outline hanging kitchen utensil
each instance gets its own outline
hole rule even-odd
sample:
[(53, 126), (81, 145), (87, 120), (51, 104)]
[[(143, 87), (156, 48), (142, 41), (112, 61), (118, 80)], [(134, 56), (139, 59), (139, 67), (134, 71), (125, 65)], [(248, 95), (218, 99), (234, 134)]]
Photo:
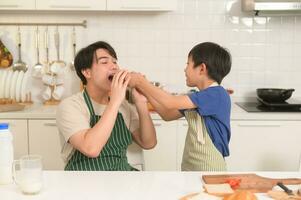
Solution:
[(49, 66), (50, 65), (49, 60), (49, 39), (48, 30), (48, 26), (47, 26), (44, 33), (44, 46), (46, 54), (46, 61), (42, 63), (44, 64), (41, 71), (42, 75), (47, 74), (45, 73), (50, 73)]
[(37, 63), (33, 66), (33, 70), (32, 73), (33, 77), (40, 78), (41, 78), (42, 74), (42, 70), (43, 66), (40, 62), (39, 51), (39, 45), (40, 43), (39, 30), (37, 26), (35, 37), (35, 43), (37, 54), (36, 53), (37, 57)]
[(74, 59), (76, 54), (76, 37), (75, 28), (73, 25), (73, 31), (71, 36), (72, 40), (73, 53), (73, 57), (71, 62), (69, 66), (70, 66), (70, 69), (74, 71), (75, 69), (74, 63)]
[(0, 38), (0, 68), (6, 68), (10, 66), (13, 62), (13, 57), (9, 50), (8, 50), (2, 42)]
[(26, 72), (28, 68), (28, 65), (24, 62), (22, 61), (21, 56), (21, 36), (20, 27), (18, 27), (17, 39), (18, 47), (18, 54), (19, 58), (17, 62), (13, 64), (12, 68), (14, 72), (15, 71), (18, 70)]
[(55, 45), (57, 53), (57, 60), (53, 61), (50, 65), (50, 73), (52, 73), (56, 75), (61, 72), (66, 65), (64, 61), (60, 60), (60, 38), (58, 28), (57, 26), (54, 36)]

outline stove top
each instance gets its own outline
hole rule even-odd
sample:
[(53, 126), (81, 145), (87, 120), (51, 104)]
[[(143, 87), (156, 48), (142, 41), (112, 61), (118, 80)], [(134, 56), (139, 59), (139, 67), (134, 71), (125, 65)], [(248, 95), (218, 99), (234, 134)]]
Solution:
[(301, 112), (301, 101), (293, 100), (293, 99), (285, 101), (286, 102), (276, 102), (278, 103), (272, 102), (274, 103), (263, 101), (262, 99), (258, 99), (258, 101), (256, 102), (236, 102), (236, 104), (248, 112)]

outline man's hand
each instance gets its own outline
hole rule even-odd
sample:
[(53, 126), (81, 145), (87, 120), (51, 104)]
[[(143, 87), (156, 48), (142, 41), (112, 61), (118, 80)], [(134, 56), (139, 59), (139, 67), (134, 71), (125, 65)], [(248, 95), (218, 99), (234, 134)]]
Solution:
[(139, 102), (143, 103), (147, 103), (147, 99), (142, 93), (137, 90), (138, 89), (133, 88), (132, 91), (132, 95), (134, 99), (135, 104), (136, 103), (141, 103)]
[(128, 76), (128, 71), (122, 70), (120, 70), (114, 75), (111, 86), (111, 94), (110, 98), (111, 102), (119, 104), (117, 105), (119, 106), (124, 99), (125, 97), (126, 89), (131, 78), (132, 77)]

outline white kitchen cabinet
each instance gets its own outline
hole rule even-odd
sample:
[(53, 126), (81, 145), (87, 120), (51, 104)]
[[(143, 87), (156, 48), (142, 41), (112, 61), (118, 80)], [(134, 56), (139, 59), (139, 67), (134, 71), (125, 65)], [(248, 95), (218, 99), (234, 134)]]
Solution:
[(232, 134), (230, 142), (230, 157), (226, 158), (229, 171), (298, 171), (299, 167), (301, 152), (301, 147), (300, 143), (301, 139), (301, 121), (232, 121), (231, 124)]
[(176, 169), (177, 157), (176, 159), (177, 145), (177, 122), (175, 121), (170, 122), (166, 122), (162, 120), (153, 120), (155, 127), (157, 135), (157, 145), (152, 149), (148, 150), (144, 150), (145, 170), (150, 171), (175, 171)]
[(56, 124), (56, 120), (28, 120), (29, 134), (29, 154), (38, 154), (42, 156), (43, 160), (43, 168), (47, 170), (62, 170), (64, 167), (64, 163), (61, 157), (61, 147), (59, 133)]
[(8, 120), (1, 119), (0, 122), (1, 123), (9, 123), (9, 128), (13, 136), (14, 154), (14, 159), (19, 159), (20, 157), (28, 154), (28, 139), (27, 124), (27, 120), (21, 120), (23, 119), (17, 120), (12, 120), (8, 119)]
[(36, 3), (36, 9), (39, 10), (106, 10), (106, 0), (78, 0), (74, 1), (68, 0), (63, 1), (59, 0), (37, 0)]
[(167, 10), (176, 10), (177, 6), (177, 0), (163, 0), (165, 1), (159, 0), (107, 0), (107, 10), (112, 10), (112, 11), (116, 10), (125, 11), (146, 11)]
[(181, 166), (183, 154), (185, 143), (186, 136), (187, 134), (188, 126), (188, 122), (186, 120), (182, 119), (181, 119), (177, 121), (177, 170), (180, 171), (181, 171)]
[(16, 0), (2, 0), (0, 3), (0, 10), (34, 10), (65, 11), (106, 11), (104, 10), (113, 11), (162, 11), (177, 10), (177, 0), (163, 0), (165, 1), (159, 0), (78, 0), (74, 1), (68, 0), (63, 1), (57, 0), (30, 0), (26, 1)]
[(128, 147), (127, 152), (128, 163), (135, 168), (141, 171), (145, 170), (144, 169), (144, 160), (143, 151), (141, 147), (139, 146), (134, 142)]
[(0, 3), (0, 10), (34, 10), (35, 8), (35, 0), (25, 0), (27, 1), (21, 0), (1, 0)]

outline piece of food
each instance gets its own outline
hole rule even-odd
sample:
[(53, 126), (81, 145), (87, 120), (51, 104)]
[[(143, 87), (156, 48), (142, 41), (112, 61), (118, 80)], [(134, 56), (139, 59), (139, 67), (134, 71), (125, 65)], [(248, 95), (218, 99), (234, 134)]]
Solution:
[(239, 178), (229, 178), (231, 179), (227, 179), (225, 182), (229, 184), (231, 187), (231, 188), (235, 189), (239, 188), (241, 181), (241, 179)]
[(6, 59), (2, 59), (4, 60), (1, 60), (0, 66), (4, 68), (9, 67), (10, 66), (10, 62)]
[(180, 200), (221, 200), (222, 198), (223, 197), (219, 197), (207, 194), (208, 193), (201, 192), (199, 193), (195, 193), (189, 194), (179, 199)]
[(255, 194), (247, 190), (239, 190), (237, 191), (236, 191), (232, 194), (225, 196), (223, 200), (257, 200), (257, 197), (254, 195)]
[(229, 194), (232, 194), (234, 192), (230, 186), (230, 185), (226, 183), (224, 184), (204, 184), (204, 188), (207, 193), (215, 195), (222, 196)]

